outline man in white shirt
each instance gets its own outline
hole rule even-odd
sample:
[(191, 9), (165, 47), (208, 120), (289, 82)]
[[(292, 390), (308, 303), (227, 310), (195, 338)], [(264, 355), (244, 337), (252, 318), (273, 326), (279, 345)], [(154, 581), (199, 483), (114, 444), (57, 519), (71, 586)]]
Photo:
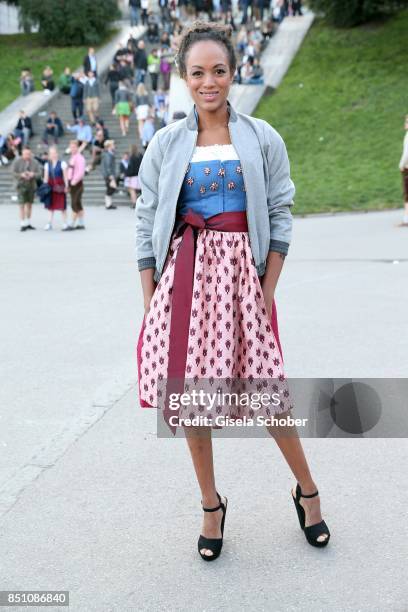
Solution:
[(398, 225), (408, 227), (408, 115), (406, 115), (405, 120), (405, 135), (403, 145), (403, 151), (399, 166), (402, 176), (404, 196), (404, 212), (403, 221)]

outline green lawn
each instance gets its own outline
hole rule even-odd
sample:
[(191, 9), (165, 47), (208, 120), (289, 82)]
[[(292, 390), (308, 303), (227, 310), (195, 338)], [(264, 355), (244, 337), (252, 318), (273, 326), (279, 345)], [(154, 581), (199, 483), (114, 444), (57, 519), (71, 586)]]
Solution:
[(330, 212), (345, 210), (377, 210), (402, 206), (402, 186), (398, 165), (402, 151), (404, 117), (408, 110), (406, 47), (408, 27), (408, 11), (404, 11), (385, 23), (344, 30), (329, 27), (322, 19), (316, 20), (281, 85), (275, 92), (262, 99), (253, 115), (266, 119), (282, 136), (286, 143), (291, 164), (291, 174), (297, 190), (293, 213)]
[[(54, 72), (54, 76), (56, 81), (66, 66), (75, 69), (82, 65), (83, 58), (87, 51), (87, 47), (45, 47), (39, 43), (37, 34), (18, 34), (14, 35), (0, 35), (0, 71), (2, 86), (0, 90), (0, 111), (20, 95), (19, 79), (21, 71), (25, 66), (31, 68), (34, 76), (36, 89), (41, 90), (40, 77), (45, 66), (50, 65)], [(107, 40), (115, 34), (116, 30), (111, 32)]]

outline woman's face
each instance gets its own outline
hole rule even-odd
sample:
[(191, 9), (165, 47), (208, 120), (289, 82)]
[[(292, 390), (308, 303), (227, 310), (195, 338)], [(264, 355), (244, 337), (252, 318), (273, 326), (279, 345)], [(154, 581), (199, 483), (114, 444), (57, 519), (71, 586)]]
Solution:
[(214, 111), (221, 107), (225, 104), (234, 75), (232, 73), (229, 64), (229, 60), (227, 51), (223, 45), (214, 41), (208, 40), (195, 42), (187, 53), (186, 60), (186, 73), (185, 80), (193, 100), (198, 108), (210, 111)]

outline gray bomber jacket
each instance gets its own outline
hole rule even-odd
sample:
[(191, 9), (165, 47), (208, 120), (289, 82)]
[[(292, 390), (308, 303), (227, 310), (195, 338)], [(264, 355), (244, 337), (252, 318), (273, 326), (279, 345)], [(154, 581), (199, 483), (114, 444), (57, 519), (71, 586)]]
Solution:
[[(230, 138), (240, 159), (246, 191), (249, 240), (258, 276), (265, 274), (268, 251), (276, 251), (287, 255), (292, 233), (292, 216), (290, 208), (294, 203), (295, 187), (290, 177), (290, 166), (285, 144), (279, 133), (266, 121), (235, 111), (228, 100)], [(157, 283), (161, 276), (167, 255), (177, 211), (177, 203), (183, 180), (197, 141), (198, 128), (195, 104), (187, 116), (158, 130), (146, 149), (139, 171), (141, 192), (135, 207), (136, 225), (136, 251), (139, 271), (149, 268), (155, 268), (154, 279)]]

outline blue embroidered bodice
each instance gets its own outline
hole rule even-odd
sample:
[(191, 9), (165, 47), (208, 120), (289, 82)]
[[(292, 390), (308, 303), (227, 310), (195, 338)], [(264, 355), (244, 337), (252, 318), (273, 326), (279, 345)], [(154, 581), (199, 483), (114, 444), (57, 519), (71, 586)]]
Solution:
[(242, 170), (239, 159), (229, 160), (210, 159), (203, 161), (191, 161), (184, 178), (178, 201), (178, 210), (180, 214), (186, 214), (189, 207), (206, 218), (223, 212), (238, 211), (246, 211), (246, 196)]

